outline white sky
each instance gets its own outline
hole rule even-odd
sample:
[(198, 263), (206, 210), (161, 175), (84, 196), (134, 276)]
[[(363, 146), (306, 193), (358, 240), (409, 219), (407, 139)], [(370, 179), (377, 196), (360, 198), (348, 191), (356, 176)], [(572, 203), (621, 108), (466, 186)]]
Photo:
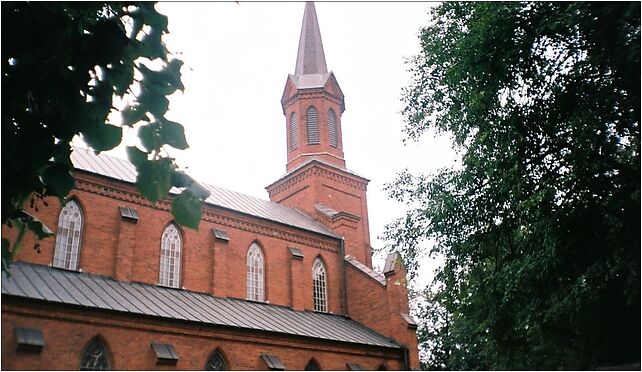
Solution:
[[(285, 173), (286, 153), (285, 119), (280, 102), (287, 76), (294, 70), (304, 7), (304, 3), (194, 3), (173, 2), (157, 4), (157, 9), (169, 17), (169, 35), (163, 38), (170, 51), (184, 61), (182, 81), (187, 89), (170, 97), (170, 109), (167, 118), (184, 124), (190, 149), (172, 152), (179, 165), (200, 181), (265, 199), (269, 197), (264, 188)], [(371, 180), (367, 193), (372, 244), (377, 249), (384, 245), (379, 239), (385, 225), (403, 213), (403, 206), (386, 198), (383, 185), (394, 180), (396, 174), (406, 167), (416, 172), (428, 172), (451, 163), (454, 157), (449, 140), (428, 135), (419, 143), (402, 144), (401, 89), (411, 81), (404, 59), (419, 53), (419, 29), (429, 21), (428, 9), (437, 3), (342, 3), (315, 3), (328, 69), (333, 71), (345, 95), (346, 109), (342, 117), (343, 143), (346, 162), (349, 169)], [(429, 275), (425, 269), (420, 282), (426, 281)], [(114, 152), (119, 156), (125, 153), (121, 149)]]

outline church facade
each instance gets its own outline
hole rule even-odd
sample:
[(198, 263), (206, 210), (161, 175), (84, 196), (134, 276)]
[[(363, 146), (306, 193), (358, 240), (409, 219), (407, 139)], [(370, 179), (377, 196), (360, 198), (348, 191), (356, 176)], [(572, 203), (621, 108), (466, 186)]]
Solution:
[[(28, 238), (11, 269), (11, 277), (2, 277), (2, 369), (26, 369), (247, 370), (407, 370), (419, 367), (415, 324), (409, 315), (406, 273), (397, 255), (389, 255), (382, 274), (372, 270), (366, 194), (368, 180), (345, 167), (340, 116), (344, 110), (344, 97), (334, 74), (327, 69), (314, 3), (306, 3), (295, 71), (287, 77), (282, 102), (287, 140), (287, 173), (267, 187), (270, 202), (206, 184), (209, 193), (198, 230), (185, 229), (173, 222), (170, 210), (172, 196), (153, 205), (136, 191), (134, 166), (124, 160), (76, 148), (72, 155), (76, 185), (66, 203), (48, 197), (46, 206), (36, 202), (31, 211), (56, 232), (56, 237), (37, 242)], [(12, 231), (3, 227), (3, 233), (12, 238)], [(28, 249), (38, 242), (39, 251)]]

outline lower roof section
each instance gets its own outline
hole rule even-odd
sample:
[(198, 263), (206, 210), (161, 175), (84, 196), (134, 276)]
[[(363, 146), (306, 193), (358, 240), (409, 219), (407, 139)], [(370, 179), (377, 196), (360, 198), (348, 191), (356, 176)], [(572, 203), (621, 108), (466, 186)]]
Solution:
[(232, 327), (263, 332), (269, 332), (332, 341), (398, 349), (402, 347), (392, 340), (344, 316), (306, 311), (296, 311), (286, 307), (229, 298), (219, 298), (206, 294), (177, 289), (172, 289), (147, 284), (120, 282), (108, 277), (59, 269), (46, 266), (17, 262), (10, 267), (11, 276), (2, 275), (2, 295), (38, 300), (53, 303), (177, 320), (195, 322), (216, 326)]

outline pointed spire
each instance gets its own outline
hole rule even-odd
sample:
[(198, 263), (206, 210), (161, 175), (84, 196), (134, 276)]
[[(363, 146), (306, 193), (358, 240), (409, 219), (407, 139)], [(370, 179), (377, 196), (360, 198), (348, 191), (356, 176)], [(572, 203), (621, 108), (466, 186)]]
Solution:
[(327, 73), (327, 69), (322, 42), (315, 7), (313, 2), (306, 2), (303, 19), (297, 58), (295, 72), (295, 76), (307, 74), (323, 74)]

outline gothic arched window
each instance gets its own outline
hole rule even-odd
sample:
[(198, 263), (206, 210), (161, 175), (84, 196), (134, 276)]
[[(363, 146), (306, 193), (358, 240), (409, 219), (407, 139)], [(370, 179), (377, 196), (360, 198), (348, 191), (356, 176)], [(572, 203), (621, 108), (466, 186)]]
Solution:
[(328, 130), (329, 144), (334, 147), (338, 147), (337, 123), (337, 119), (334, 110), (330, 109), (328, 113)]
[(80, 365), (80, 370), (111, 370), (109, 354), (105, 346), (97, 336), (87, 345), (81, 356)]
[(298, 146), (298, 132), (297, 121), (297, 117), (295, 112), (294, 111), (291, 115), (290, 120), (290, 150), (295, 150)]
[(228, 370), (227, 364), (226, 363), (221, 353), (217, 350), (212, 355), (208, 360), (206, 366), (205, 365), (205, 370), (211, 371), (222, 370)]
[(306, 119), (307, 123), (307, 132), (308, 144), (319, 144), (319, 136), (318, 117), (317, 110), (313, 107), (309, 107), (307, 111)]
[(253, 243), (250, 247), (247, 254), (247, 299), (262, 302), (264, 301), (264, 258), (261, 249), (257, 243)]
[(318, 364), (314, 359), (310, 359), (310, 360), (306, 365), (304, 369), (306, 371), (319, 371), (320, 369), (319, 365)]
[(181, 257), (182, 243), (181, 235), (178, 228), (173, 224), (169, 224), (163, 232), (161, 239), (160, 268), (159, 279), (159, 285), (175, 288), (179, 288), (180, 284)]
[(314, 311), (327, 312), (327, 289), (326, 270), (324, 265), (321, 259), (317, 258), (314, 263), (313, 268), (313, 291)]
[(74, 200), (71, 200), (64, 205), (59, 215), (56, 242), (54, 254), (53, 266), (56, 267), (71, 270), (78, 270), (79, 253), (81, 242), (81, 236), (83, 220), (82, 212), (79, 206)]

